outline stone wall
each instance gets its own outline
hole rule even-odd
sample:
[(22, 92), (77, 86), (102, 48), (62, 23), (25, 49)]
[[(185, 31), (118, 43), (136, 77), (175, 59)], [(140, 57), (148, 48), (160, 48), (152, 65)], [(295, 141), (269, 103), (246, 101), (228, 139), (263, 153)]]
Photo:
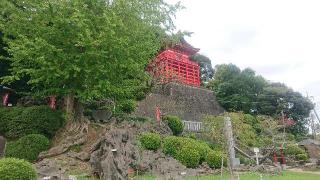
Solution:
[(150, 94), (142, 101), (139, 102), (134, 114), (140, 116), (144, 116), (154, 118), (155, 116), (155, 111), (156, 107), (159, 107), (163, 116), (167, 114), (179, 116), (182, 120), (191, 121), (201, 121), (202, 117), (206, 115), (216, 115), (220, 114), (224, 112), (223, 108), (219, 105), (213, 92), (209, 90), (195, 87), (189, 86), (173, 83), (169, 83), (164, 85), (160, 85), (154, 88)]

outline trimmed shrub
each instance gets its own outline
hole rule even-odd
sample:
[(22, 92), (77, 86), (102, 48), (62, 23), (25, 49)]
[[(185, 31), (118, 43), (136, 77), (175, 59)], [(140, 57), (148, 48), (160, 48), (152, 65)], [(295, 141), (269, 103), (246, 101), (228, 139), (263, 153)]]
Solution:
[(211, 151), (211, 148), (204, 142), (199, 142), (199, 141), (195, 143), (195, 149), (199, 152), (200, 156), (200, 163), (204, 161), (205, 161), (206, 158), (209, 151)]
[(32, 164), (24, 160), (17, 159), (13, 158), (2, 158), (4, 159), (0, 159), (0, 179), (3, 180), (35, 180), (37, 179), (37, 175), (35, 170), (33, 169)]
[(5, 156), (7, 157), (11, 157), (28, 160), (28, 161), (32, 162), (36, 160), (40, 152), (47, 150), (49, 147), (49, 140), (45, 136), (38, 134), (31, 134), (26, 136), (25, 136), (14, 142), (9, 142), (7, 145), (5, 152)]
[(6, 137), (11, 138), (17, 138), (30, 134), (42, 134), (48, 137), (49, 138), (53, 137), (56, 131), (64, 125), (64, 120), (60, 111), (53, 110), (46, 106), (32, 106), (34, 107), (29, 107), (23, 108), (23, 110), (19, 115), (15, 117), (9, 122), (8, 123), (8, 130), (5, 134)]
[(288, 144), (286, 147), (285, 151), (284, 149), (285, 153), (285, 154), (295, 156), (299, 154), (305, 154), (305, 150), (301, 148), (297, 145), (293, 144)]
[(159, 134), (153, 133), (144, 133), (140, 135), (139, 139), (143, 148), (150, 150), (156, 150), (160, 148), (161, 144), (161, 138)]
[(9, 131), (9, 127), (8, 125), (13, 119), (21, 114), (23, 110), (23, 108), (19, 107), (0, 107), (0, 134), (4, 134)]
[(166, 115), (168, 116), (164, 116), (163, 119), (165, 121), (169, 124), (168, 125), (172, 131), (173, 133), (173, 135), (180, 135), (183, 131), (183, 127), (184, 129), (183, 123), (179, 117), (170, 115)]
[[(206, 161), (209, 166), (209, 167), (214, 168), (220, 168), (222, 164), (221, 160), (222, 158), (222, 153), (223, 152), (219, 151), (210, 150), (207, 155), (206, 160)], [(224, 160), (224, 164), (226, 164), (227, 163), (225, 159)]]
[(187, 146), (186, 146), (177, 152), (177, 156), (176, 159), (180, 161), (182, 164), (189, 168), (194, 168), (198, 166), (200, 161), (200, 155), (198, 151), (194, 149)]
[(169, 137), (165, 137), (163, 141), (163, 152), (168, 155), (170, 155), (174, 157), (176, 157), (178, 150), (182, 148), (183, 143), (181, 139), (181, 138), (174, 136), (167, 136)]
[(303, 153), (305, 154), (298, 154), (296, 155), (296, 159), (298, 159), (298, 160), (306, 162), (308, 159), (308, 158), (307, 154)]

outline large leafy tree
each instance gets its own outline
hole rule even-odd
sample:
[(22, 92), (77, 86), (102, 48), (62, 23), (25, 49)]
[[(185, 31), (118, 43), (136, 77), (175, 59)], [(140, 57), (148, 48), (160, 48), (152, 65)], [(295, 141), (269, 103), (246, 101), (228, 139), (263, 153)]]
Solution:
[(110, 98), (118, 100), (134, 98), (134, 94), (141, 90), (141, 85), (147, 77), (143, 68), (155, 54), (163, 43), (162, 39), (174, 30), (172, 19), (180, 4), (172, 6), (160, 0), (52, 0), (48, 1), (28, 0), (23, 1), (3, 0), (0, 6), (2, 12), (0, 22), (0, 29), (4, 34), (4, 39), (11, 57), (11, 75), (4, 78), (4, 82), (12, 82), (26, 76), (30, 77), (29, 83), (32, 87), (33, 93), (43, 96), (52, 95), (64, 95), (70, 99), (74, 97), (80, 101), (88, 101), (98, 98)]
[[(3, 34), (0, 30), (0, 78), (3, 77), (10, 75), (10, 68), (11, 66), (10, 57), (7, 51), (6, 52), (7, 46), (3, 40)], [(24, 76), (19, 79), (20, 80), (15, 80), (15, 81), (10, 83), (10, 88), (12, 88), (19, 94), (23, 93), (24, 94), (30, 91), (30, 86), (27, 85), (28, 77), (26, 76)], [(4, 85), (9, 85), (7, 84), (1, 84)]]
[(214, 73), (214, 69), (212, 67), (211, 61), (208, 57), (198, 53), (191, 57), (191, 61), (192, 60), (198, 63), (200, 67), (200, 75), (201, 85), (203, 86), (207, 85), (207, 84), (212, 78)]
[(263, 114), (275, 116), (276, 115), (285, 115), (286, 117), (294, 120), (296, 124), (294, 126), (290, 126), (289, 129), (290, 132), (296, 135), (303, 135), (308, 133), (308, 129), (305, 126), (307, 123), (306, 119), (309, 115), (310, 112), (313, 108), (313, 103), (307, 98), (302, 96), (301, 93), (295, 91), (288, 87), (284, 84), (280, 83), (269, 83), (264, 89), (263, 93), (258, 95), (258, 102), (257, 107), (258, 113)]
[(246, 113), (254, 113), (256, 110), (256, 99), (258, 94), (262, 93), (264, 85), (267, 83), (264, 78), (260, 76), (256, 76), (254, 71), (248, 68), (241, 71), (236, 65), (230, 64), (223, 64), (216, 66), (213, 80), (211, 81), (209, 85), (213, 90), (216, 94), (218, 100), (223, 107), (230, 111), (243, 111)]
[(266, 81), (263, 77), (255, 75), (254, 71), (248, 68), (243, 70), (232, 64), (216, 65), (215, 73), (213, 79), (210, 83), (210, 86), (216, 94), (217, 98), (221, 105), (229, 111), (242, 111), (246, 113), (255, 114), (269, 115), (280, 119), (282, 112), (288, 117), (294, 120), (296, 124), (289, 128), (290, 132), (296, 135), (305, 135), (307, 132), (306, 123), (305, 119), (309, 116), (309, 113), (313, 106), (312, 102), (308, 98), (304, 97), (299, 93), (289, 88), (285, 85), (280, 83), (273, 83)]
[(4, 42), (3, 41), (3, 34), (4, 33), (0, 32), (0, 59), (1, 57), (0, 66), (0, 77), (4, 76), (9, 74), (9, 70), (10, 64), (8, 60), (5, 59), (8, 57), (8, 53), (6, 52), (5, 47), (6, 46)]

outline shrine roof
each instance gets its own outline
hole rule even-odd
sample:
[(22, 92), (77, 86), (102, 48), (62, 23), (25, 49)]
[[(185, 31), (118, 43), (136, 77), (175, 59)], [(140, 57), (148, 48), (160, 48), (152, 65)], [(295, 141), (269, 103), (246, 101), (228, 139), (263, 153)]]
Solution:
[(173, 46), (173, 48), (181, 51), (189, 55), (193, 55), (197, 53), (197, 51), (198, 53), (200, 49), (199, 48), (195, 48), (191, 45), (183, 38), (181, 38), (180, 43), (177, 44)]

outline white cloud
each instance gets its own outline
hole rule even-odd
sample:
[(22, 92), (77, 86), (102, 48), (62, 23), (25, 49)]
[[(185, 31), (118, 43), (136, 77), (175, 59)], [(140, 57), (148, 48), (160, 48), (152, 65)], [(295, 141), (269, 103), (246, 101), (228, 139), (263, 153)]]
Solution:
[[(234, 63), (242, 68), (249, 67), (254, 69), (260, 74), (270, 80), (283, 82), (304, 94), (308, 91), (310, 95), (315, 97), (316, 101), (320, 101), (320, 23), (319, 19), (320, 15), (320, 1), (316, 0), (182, 0), (182, 4), (187, 8), (178, 13), (176, 24), (178, 29), (194, 32), (194, 34), (187, 40), (196, 47), (201, 48), (201, 52), (211, 58), (213, 64), (226, 63)], [(179, 0), (166, 0), (169, 2), (176, 2)]]

